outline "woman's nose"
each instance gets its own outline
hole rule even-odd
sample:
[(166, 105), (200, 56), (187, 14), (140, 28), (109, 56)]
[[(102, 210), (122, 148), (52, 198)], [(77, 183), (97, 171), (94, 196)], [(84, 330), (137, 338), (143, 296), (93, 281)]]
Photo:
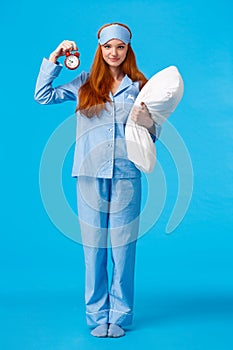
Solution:
[(115, 56), (117, 55), (117, 49), (113, 47), (112, 50), (112, 55)]

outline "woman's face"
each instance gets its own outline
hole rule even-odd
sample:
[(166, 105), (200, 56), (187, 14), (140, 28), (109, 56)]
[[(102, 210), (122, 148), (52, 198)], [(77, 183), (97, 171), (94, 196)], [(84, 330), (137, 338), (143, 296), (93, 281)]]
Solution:
[(125, 59), (127, 52), (128, 48), (128, 44), (126, 44), (123, 42), (117, 39), (112, 39), (105, 44), (101, 46), (103, 58), (106, 63), (111, 67), (118, 67), (122, 64)]

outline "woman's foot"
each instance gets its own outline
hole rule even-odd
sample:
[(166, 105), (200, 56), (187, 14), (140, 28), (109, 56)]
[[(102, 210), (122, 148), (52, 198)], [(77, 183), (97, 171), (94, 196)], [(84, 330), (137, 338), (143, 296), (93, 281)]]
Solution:
[(108, 330), (108, 337), (115, 338), (121, 337), (125, 335), (125, 333), (123, 329), (119, 326), (115, 324), (110, 324)]
[(95, 337), (99, 337), (99, 338), (103, 337), (107, 337), (108, 335), (108, 324), (104, 324), (100, 325), (95, 328), (91, 331), (91, 335)]

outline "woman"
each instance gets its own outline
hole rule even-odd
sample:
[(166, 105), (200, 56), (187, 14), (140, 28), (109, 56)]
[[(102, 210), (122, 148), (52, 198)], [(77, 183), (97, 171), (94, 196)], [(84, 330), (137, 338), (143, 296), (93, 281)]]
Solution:
[[(132, 323), (133, 307), (134, 273), (136, 241), (137, 240), (141, 197), (141, 175), (139, 170), (128, 160), (124, 135), (124, 131), (127, 118), (139, 91), (146, 82), (146, 78), (137, 68), (135, 56), (130, 43), (132, 35), (128, 26), (118, 23), (103, 25), (98, 32), (98, 46), (90, 73), (82, 72), (79, 76), (69, 83), (53, 88), (52, 83), (62, 69), (62, 65), (57, 62), (58, 58), (65, 55), (67, 51), (77, 50), (76, 42), (65, 40), (50, 54), (49, 59), (43, 59), (36, 86), (35, 99), (42, 104), (59, 103), (70, 100), (77, 101), (77, 134), (72, 175), (77, 178), (77, 189), (78, 211), (85, 257), (86, 275), (86, 282), (85, 295), (87, 324), (95, 329), (90, 332), (95, 337), (122, 337), (125, 333), (123, 328)], [(145, 105), (133, 109), (132, 119), (139, 124), (145, 126), (151, 132), (151, 137), (155, 140), (156, 128)], [(113, 265), (112, 280), (109, 287), (107, 267), (107, 254), (110, 250)], [(111, 250), (108, 249), (108, 239), (110, 240)]]

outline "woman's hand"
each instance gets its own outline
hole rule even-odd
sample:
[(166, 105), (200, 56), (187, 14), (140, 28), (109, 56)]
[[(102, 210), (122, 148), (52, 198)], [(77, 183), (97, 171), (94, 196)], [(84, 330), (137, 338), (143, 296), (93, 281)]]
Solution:
[(64, 41), (60, 43), (56, 49), (50, 54), (49, 59), (51, 61), (54, 63), (56, 63), (57, 59), (61, 56), (65, 56), (67, 51), (78, 50), (76, 43), (74, 41), (64, 40)]
[(136, 106), (133, 107), (131, 114), (131, 119), (136, 123), (147, 128), (149, 131), (153, 133), (154, 127), (154, 123), (148, 110), (146, 105), (142, 102), (140, 107)]

